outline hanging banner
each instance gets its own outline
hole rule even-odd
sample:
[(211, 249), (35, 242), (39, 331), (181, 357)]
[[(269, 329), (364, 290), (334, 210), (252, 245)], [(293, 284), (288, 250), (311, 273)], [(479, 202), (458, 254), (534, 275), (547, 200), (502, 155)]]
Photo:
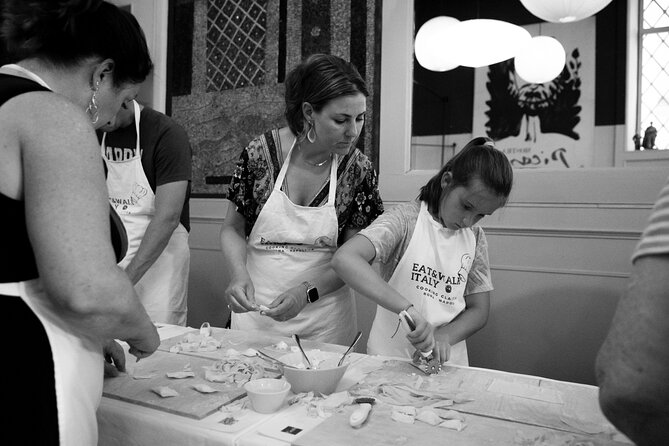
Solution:
[(515, 73), (513, 59), (489, 66), (475, 69), (473, 135), (487, 135), (496, 141), (496, 147), (506, 154), (514, 168), (571, 168), (592, 166), (594, 157), (595, 58), (595, 44), (596, 18), (590, 18), (569, 24), (544, 23), (525, 26), (532, 36), (544, 35), (554, 37), (563, 45), (566, 53), (565, 67), (561, 74), (552, 81), (541, 84), (528, 83)]

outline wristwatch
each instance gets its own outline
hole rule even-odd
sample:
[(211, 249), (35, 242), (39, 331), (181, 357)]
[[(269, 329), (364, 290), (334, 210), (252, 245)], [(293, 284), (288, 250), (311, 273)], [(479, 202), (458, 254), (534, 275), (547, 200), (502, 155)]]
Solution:
[(316, 302), (319, 298), (319, 296), (317, 288), (307, 281), (306, 281), (301, 284), (305, 286), (306, 292), (307, 303), (312, 303)]

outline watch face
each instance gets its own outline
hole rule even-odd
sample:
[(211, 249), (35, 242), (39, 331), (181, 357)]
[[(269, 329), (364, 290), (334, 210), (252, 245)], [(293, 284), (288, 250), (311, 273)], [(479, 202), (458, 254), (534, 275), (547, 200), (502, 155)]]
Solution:
[(314, 287), (312, 287), (307, 290), (307, 294), (308, 300), (311, 304), (319, 299), (319, 295), (317, 289)]

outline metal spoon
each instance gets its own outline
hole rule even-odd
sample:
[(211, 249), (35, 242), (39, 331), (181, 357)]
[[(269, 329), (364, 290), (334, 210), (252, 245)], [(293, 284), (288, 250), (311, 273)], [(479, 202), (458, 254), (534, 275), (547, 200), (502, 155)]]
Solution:
[(294, 333), (293, 338), (300, 350), (303, 357), (307, 364), (307, 368), (310, 369), (312, 368), (312, 365), (305, 353), (304, 349), (303, 349), (298, 335)]
[(257, 350), (258, 356), (259, 356), (264, 359), (274, 363), (281, 366), (285, 367), (294, 368), (298, 368), (275, 358), (259, 350)]
[(354, 347), (356, 345), (362, 334), (361, 330), (356, 334), (355, 338), (352, 343), (345, 352), (342, 356), (337, 365), (337, 367), (341, 366), (345, 358), (348, 354)]

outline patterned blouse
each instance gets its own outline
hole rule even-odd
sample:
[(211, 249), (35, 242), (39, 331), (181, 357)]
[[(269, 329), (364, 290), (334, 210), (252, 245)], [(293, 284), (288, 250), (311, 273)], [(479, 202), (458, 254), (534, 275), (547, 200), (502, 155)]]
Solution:
[[(270, 196), (284, 160), (280, 145), (279, 130), (274, 129), (251, 141), (243, 151), (235, 169), (228, 193), (228, 199), (235, 204), (239, 213), (244, 217), (246, 222), (245, 231), (248, 237), (264, 205)], [(335, 207), (338, 219), (339, 244), (343, 243), (342, 235), (345, 229), (366, 227), (383, 212), (383, 205), (378, 189), (378, 177), (368, 157), (355, 148), (347, 155), (339, 159), (335, 203)], [(326, 203), (328, 198), (329, 178), (323, 185), (309, 207), (317, 207)]]

